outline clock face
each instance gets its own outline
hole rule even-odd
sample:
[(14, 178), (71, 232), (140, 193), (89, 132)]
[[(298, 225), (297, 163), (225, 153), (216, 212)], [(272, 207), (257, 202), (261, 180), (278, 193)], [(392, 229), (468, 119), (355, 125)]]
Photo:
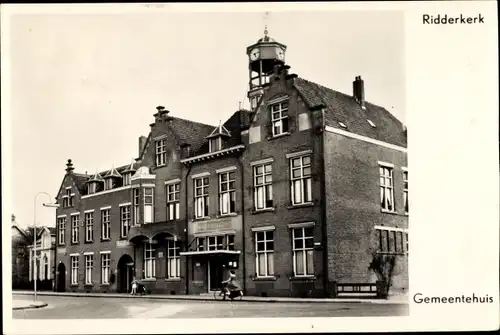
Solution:
[(259, 49), (256, 48), (252, 50), (250, 54), (250, 58), (251, 60), (255, 60), (259, 58), (260, 54), (260, 53)]
[(284, 51), (282, 49), (278, 49), (276, 50), (277, 58), (280, 60), (284, 60)]

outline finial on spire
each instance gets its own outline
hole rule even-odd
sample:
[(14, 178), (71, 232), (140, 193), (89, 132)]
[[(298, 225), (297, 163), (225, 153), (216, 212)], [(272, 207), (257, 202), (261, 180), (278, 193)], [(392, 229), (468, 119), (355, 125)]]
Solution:
[[(264, 32), (265, 37), (267, 37), (268, 33), (268, 28), (267, 23), (265, 23), (265, 27)], [(264, 15), (264, 21), (266, 22), (269, 16), (269, 12), (266, 11)]]
[(241, 110), (242, 106), (242, 104), (240, 100), (239, 102), (239, 110)]

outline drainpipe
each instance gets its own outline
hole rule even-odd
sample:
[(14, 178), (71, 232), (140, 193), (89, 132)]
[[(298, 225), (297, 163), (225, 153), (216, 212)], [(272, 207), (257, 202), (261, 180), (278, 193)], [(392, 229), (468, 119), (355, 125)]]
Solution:
[(246, 243), (245, 234), (245, 211), (244, 200), (245, 196), (244, 169), (243, 164), (241, 160), (241, 155), (239, 159), (238, 157), (238, 162), (240, 167), (241, 175), (241, 191), (242, 189), (241, 197), (241, 201), (242, 223), (242, 252), (243, 250), (242, 256), (242, 260), (243, 266), (242, 264), (243, 276), (243, 292), (245, 296), (246, 294), (246, 285), (247, 281), (246, 272), (246, 262), (245, 255), (246, 257), (245, 246), (245, 241)]
[(321, 116), (322, 120), (321, 127), (320, 151), (322, 155), (321, 156), (321, 174), (322, 178), (321, 183), (321, 206), (322, 228), (323, 261), (323, 282), (325, 297), (328, 297), (329, 293), (328, 286), (328, 252), (327, 245), (328, 241), (327, 234), (327, 224), (326, 201), (326, 186), (325, 184), (326, 176), (325, 153), (326, 155), (325, 146), (325, 110), (323, 107), (321, 110)]
[[(185, 226), (184, 231), (185, 229), (184, 235), (186, 250), (187, 252), (188, 250), (188, 216), (189, 212), (188, 205), (188, 178), (190, 174), (191, 170), (191, 165), (189, 165), (187, 172), (185, 176), (185, 184), (184, 182), (185, 188)], [(186, 276), (185, 280), (186, 290), (186, 295), (190, 294), (189, 293), (189, 269), (188, 256), (186, 256), (185, 269)]]

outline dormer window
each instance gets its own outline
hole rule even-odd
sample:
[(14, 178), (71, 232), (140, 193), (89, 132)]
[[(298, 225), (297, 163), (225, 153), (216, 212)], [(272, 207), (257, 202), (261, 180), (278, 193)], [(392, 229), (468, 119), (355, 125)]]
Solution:
[(110, 190), (114, 187), (115, 183), (115, 182), (112, 178), (108, 178), (107, 180), (106, 178), (105, 185), (105, 190)]
[(231, 134), (230, 133), (222, 124), (223, 123), (219, 123), (219, 126), (215, 127), (215, 128), (207, 138), (209, 143), (209, 151), (210, 153), (215, 152), (222, 150), (222, 141), (223, 137), (226, 138), (230, 138)]
[(277, 136), (282, 135), (288, 133), (289, 128), (288, 119), (288, 101), (285, 101), (271, 105), (271, 112), (272, 132), (273, 136)]
[(127, 173), (123, 174), (123, 186), (126, 186), (131, 184), (131, 173)]
[(218, 137), (212, 138), (209, 139), (209, 152), (213, 152), (220, 151), (222, 146), (222, 139), (219, 135)]
[(377, 126), (369, 119), (367, 119), (367, 121), (370, 125), (370, 126), (374, 128)]
[(87, 188), (88, 194), (92, 194), (96, 193), (97, 189), (97, 183), (93, 182), (91, 183), (89, 183)]

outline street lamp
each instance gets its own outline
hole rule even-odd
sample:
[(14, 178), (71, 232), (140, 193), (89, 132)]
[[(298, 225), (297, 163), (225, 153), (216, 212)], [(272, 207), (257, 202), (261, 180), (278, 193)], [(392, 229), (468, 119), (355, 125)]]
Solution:
[[(37, 245), (36, 230), (37, 220), (36, 216), (37, 210), (36, 212), (37, 206), (37, 199), (39, 195), (44, 195), (48, 197), (50, 199), (52, 199), (48, 193), (44, 192), (40, 192), (35, 195), (34, 200), (34, 231), (33, 229), (34, 234), (33, 249), (34, 256), (33, 258), (35, 274), (34, 279), (34, 303), (36, 303), (37, 297), (37, 284), (38, 270), (36, 265), (37, 255), (36, 250), (37, 252)], [(43, 206), (48, 207), (54, 208), (58, 208), (60, 204), (54, 203), (43, 203)]]

